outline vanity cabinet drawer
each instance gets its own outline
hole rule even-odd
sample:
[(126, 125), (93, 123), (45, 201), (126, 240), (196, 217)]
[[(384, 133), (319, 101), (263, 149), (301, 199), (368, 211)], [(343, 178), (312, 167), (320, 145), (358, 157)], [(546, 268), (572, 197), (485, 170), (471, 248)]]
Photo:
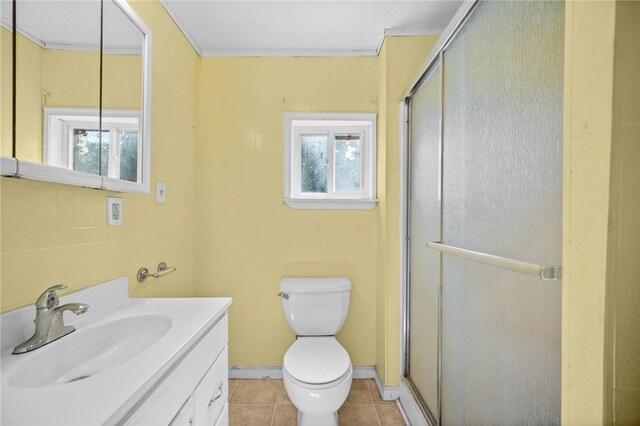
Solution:
[(189, 397), (189, 398), (174, 418), (169, 424), (169, 426), (194, 426), (195, 408), (195, 401), (193, 397)]
[(228, 396), (228, 350), (226, 347), (209, 370), (197, 388), (195, 393), (196, 407), (196, 423), (199, 425), (213, 425), (227, 404)]

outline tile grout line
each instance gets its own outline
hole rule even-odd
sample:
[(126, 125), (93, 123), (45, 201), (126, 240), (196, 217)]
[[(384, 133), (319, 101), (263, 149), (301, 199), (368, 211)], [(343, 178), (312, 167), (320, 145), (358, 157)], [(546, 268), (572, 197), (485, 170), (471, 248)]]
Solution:
[[(275, 421), (275, 414), (277, 405), (275, 404), (274, 403), (272, 417), (270, 425), (273, 426)], [(276, 402), (277, 400), (277, 394), (276, 396)]]
[[(229, 393), (228, 400), (228, 404), (231, 404), (231, 401), (233, 394), (235, 391), (237, 387), (237, 383), (236, 382), (236, 386), (234, 386), (233, 390)], [(227, 383), (229, 383), (229, 381), (227, 378)]]
[(371, 398), (374, 411), (376, 415), (376, 417), (378, 421), (378, 425), (382, 425), (378, 411), (376, 407), (377, 404), (376, 404), (372, 393), (371, 386), (370, 387), (368, 381), (367, 383), (367, 388), (369, 392)]
[(279, 397), (279, 390), (278, 383), (276, 383), (276, 387), (275, 398), (273, 408), (272, 419), (270, 424), (272, 426), (275, 424), (275, 420), (277, 405)]

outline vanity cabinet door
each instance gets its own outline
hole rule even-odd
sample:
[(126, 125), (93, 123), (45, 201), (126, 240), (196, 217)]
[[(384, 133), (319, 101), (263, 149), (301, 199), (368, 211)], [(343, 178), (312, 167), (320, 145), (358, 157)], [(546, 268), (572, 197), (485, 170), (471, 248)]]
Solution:
[(227, 403), (228, 397), (228, 350), (226, 347), (209, 370), (197, 388), (195, 393), (196, 405), (196, 423), (199, 425), (214, 425)]
[(170, 423), (169, 426), (194, 426), (195, 410), (195, 401), (193, 396), (188, 398), (188, 399), (174, 418)]
[(227, 403), (224, 408), (215, 424), (215, 426), (229, 426), (229, 404)]

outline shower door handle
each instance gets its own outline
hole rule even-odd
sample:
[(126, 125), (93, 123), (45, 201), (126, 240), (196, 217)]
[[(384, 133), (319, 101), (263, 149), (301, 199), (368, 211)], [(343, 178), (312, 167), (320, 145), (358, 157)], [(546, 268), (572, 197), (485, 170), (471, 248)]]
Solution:
[(488, 254), (460, 248), (443, 244), (438, 242), (428, 242), (426, 247), (447, 254), (465, 258), (474, 261), (487, 264), (511, 271), (520, 273), (539, 278), (543, 280), (560, 280), (562, 276), (562, 267), (558, 265), (540, 265)]

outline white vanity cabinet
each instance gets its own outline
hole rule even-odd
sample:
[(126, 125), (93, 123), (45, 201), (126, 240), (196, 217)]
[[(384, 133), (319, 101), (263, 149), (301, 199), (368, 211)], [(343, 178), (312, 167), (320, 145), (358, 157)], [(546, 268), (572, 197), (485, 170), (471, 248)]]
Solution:
[[(228, 414), (225, 410), (228, 398), (228, 321), (226, 313), (200, 339), (165, 375), (148, 393), (143, 402), (133, 409), (123, 422), (129, 425), (177, 425), (184, 426), (228, 424)], [(227, 417), (221, 419), (221, 413)]]

